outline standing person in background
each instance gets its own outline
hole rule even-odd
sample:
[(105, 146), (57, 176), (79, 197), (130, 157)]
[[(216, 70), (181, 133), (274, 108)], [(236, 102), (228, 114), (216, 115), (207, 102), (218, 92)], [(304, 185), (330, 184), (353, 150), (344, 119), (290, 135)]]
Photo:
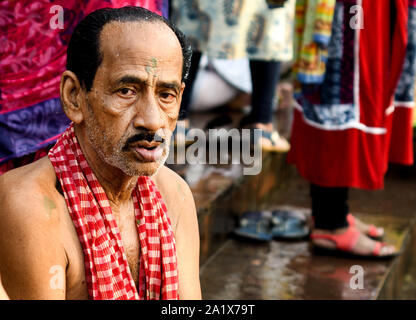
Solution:
[[(397, 150), (411, 148), (409, 138), (398, 140), (392, 132), (392, 120), (395, 116), (393, 98), (403, 67), (407, 50), (408, 61), (405, 65), (404, 73), (406, 89), (401, 85), (399, 91), (409, 92), (411, 102), (414, 96), (415, 68), (414, 58), (415, 46), (415, 15), (414, 1), (400, 0), (298, 0), (296, 6), (295, 71), (299, 89), (291, 139), (292, 148), (288, 155), (288, 162), (295, 164), (300, 174), (311, 183), (312, 211), (314, 227), (311, 237), (314, 248), (362, 256), (388, 257), (396, 255), (396, 248), (373, 239), (383, 237), (384, 229), (363, 223), (349, 213), (348, 191), (351, 187), (374, 190), (382, 188), (389, 159), (401, 163), (409, 163), (408, 152), (397, 152)], [(389, 158), (390, 145), (395, 147), (394, 157)], [(401, 131), (405, 135), (412, 131), (406, 128)], [(409, 121), (401, 126), (411, 125)]]
[(279, 81), (281, 61), (291, 61), (292, 57), (293, 21), (294, 17), (294, 0), (200, 0), (196, 1), (180, 0), (173, 0), (172, 4), (172, 20), (185, 34), (191, 42), (194, 52), (192, 60), (192, 64), (181, 107), (180, 121), (179, 125), (185, 126), (185, 133), (189, 128), (188, 111), (193, 86), (202, 52), (212, 59), (234, 59), (247, 57), (250, 61), (250, 68), (252, 76), (252, 112), (241, 120), (240, 127), (262, 129), (262, 136), (258, 142), (264, 150), (275, 151), (288, 151), (289, 143), (277, 133), (272, 124), (272, 112), (276, 88)]

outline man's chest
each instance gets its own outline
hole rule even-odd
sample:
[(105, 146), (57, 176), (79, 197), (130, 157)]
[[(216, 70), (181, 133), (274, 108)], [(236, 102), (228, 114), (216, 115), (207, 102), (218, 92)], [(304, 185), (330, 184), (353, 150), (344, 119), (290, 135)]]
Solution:
[[(66, 293), (67, 299), (88, 299), (88, 290), (85, 275), (85, 261), (82, 247), (72, 220), (68, 212), (67, 214), (61, 221), (62, 233), (61, 231), (62, 239), (67, 257), (68, 263), (66, 271)], [(115, 219), (122, 242), (123, 249), (129, 266), (130, 272), (138, 289), (140, 251), (140, 243), (134, 214), (128, 214), (119, 219)]]
[(124, 250), (129, 266), (131, 274), (136, 285), (136, 287), (138, 286), (139, 270), (139, 263), (140, 243), (136, 221), (134, 214), (130, 214), (118, 219), (117, 223), (121, 238)]

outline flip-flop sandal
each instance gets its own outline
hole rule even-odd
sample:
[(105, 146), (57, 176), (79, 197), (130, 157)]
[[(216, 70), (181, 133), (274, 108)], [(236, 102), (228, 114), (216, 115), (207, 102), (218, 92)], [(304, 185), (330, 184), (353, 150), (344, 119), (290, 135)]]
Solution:
[(234, 233), (237, 236), (242, 238), (264, 242), (272, 241), (273, 236), (271, 232), (270, 217), (265, 217), (261, 211), (255, 212), (245, 212), (240, 220), (240, 227), (235, 230)]
[[(375, 240), (381, 240), (384, 236), (384, 232), (380, 234), (379, 232), (379, 228), (378, 228), (374, 225), (370, 225), (369, 228), (368, 232), (365, 234), (369, 237)], [(356, 223), (356, 219), (352, 214), (348, 214), (347, 217), (347, 219), (349, 226), (354, 227), (355, 227)]]
[(388, 245), (381, 242), (376, 242), (371, 255), (363, 255), (352, 252), (358, 241), (361, 234), (360, 231), (355, 228), (350, 226), (347, 231), (341, 234), (336, 235), (328, 234), (319, 234), (313, 233), (309, 236), (312, 240), (316, 240), (320, 239), (327, 240), (331, 241), (336, 244), (336, 248), (328, 248), (317, 245), (313, 245), (314, 252), (318, 254), (322, 254), (326, 255), (342, 257), (346, 258), (363, 259), (372, 259), (377, 260), (390, 259), (396, 257), (401, 253), (399, 251), (386, 255), (380, 255), (381, 249)]
[(273, 226), (271, 231), (275, 239), (299, 240), (305, 238), (309, 235), (310, 231), (307, 220), (303, 215), (298, 212), (294, 211), (284, 210), (276, 210), (272, 212), (272, 217), (271, 221)]
[[(275, 153), (284, 152), (288, 152), (290, 148), (290, 144), (284, 138), (280, 137), (280, 136), (277, 131), (270, 132), (265, 130), (261, 130), (261, 136), (255, 136), (254, 134), (254, 130), (251, 130), (250, 133), (251, 140), (253, 144), (261, 144), (261, 147), (263, 151), (268, 152), (277, 152)], [(265, 139), (270, 141), (270, 145), (266, 145), (260, 142), (260, 139)], [(279, 147), (279, 140), (281, 144)]]

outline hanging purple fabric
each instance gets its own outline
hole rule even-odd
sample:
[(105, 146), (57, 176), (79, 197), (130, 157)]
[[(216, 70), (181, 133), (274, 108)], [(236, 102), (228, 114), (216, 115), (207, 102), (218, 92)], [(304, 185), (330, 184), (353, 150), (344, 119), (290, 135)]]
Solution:
[[(67, 45), (74, 28), (83, 17), (91, 12), (101, 8), (108, 7), (116, 8), (128, 5), (140, 6), (167, 17), (168, 13), (168, 0), (162, 0), (60, 0), (56, 1), (46, 0), (19, 0), (15, 1), (0, 1), (0, 174), (20, 164), (17, 158), (31, 154), (35, 152), (41, 156), (45, 153), (37, 151), (50, 147), (65, 130), (70, 122), (63, 112), (60, 103), (59, 85), (61, 74), (65, 70)], [(64, 25), (58, 24), (60, 18)], [(25, 158), (22, 163), (27, 163)]]

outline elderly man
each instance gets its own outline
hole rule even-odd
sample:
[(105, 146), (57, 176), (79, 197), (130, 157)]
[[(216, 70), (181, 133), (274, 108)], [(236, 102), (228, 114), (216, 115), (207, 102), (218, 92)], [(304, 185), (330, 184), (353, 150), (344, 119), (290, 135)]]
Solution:
[(87, 16), (76, 28), (68, 47), (67, 70), (62, 74), (60, 90), (63, 109), (72, 123), (46, 157), (34, 163), (7, 173), (0, 178), (0, 270), (4, 287), (11, 299), (199, 299), (201, 295), (199, 279), (199, 239), (196, 212), (192, 195), (186, 183), (175, 173), (163, 165), (168, 153), (170, 136), (175, 127), (189, 64), (191, 51), (182, 34), (161, 17), (142, 8), (126, 7), (118, 9), (100, 9)]

